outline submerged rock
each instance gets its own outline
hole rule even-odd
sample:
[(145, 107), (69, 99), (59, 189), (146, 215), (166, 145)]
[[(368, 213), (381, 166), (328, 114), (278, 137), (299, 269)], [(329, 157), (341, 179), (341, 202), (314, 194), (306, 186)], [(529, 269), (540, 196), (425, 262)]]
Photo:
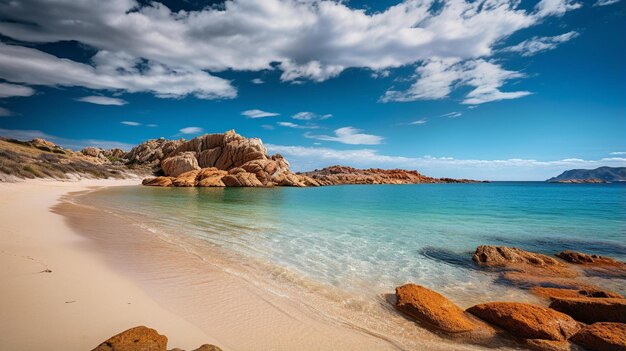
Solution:
[(396, 288), (396, 308), (403, 312), (436, 329), (449, 333), (460, 333), (473, 331), (477, 329), (489, 330), (490, 328), (467, 314), (460, 308), (445, 297), (436, 292), (422, 286), (411, 284), (407, 284), (400, 287)]
[(555, 298), (550, 305), (550, 308), (567, 314), (579, 321), (589, 324), (600, 322), (613, 322), (626, 323), (626, 299), (622, 298)]
[(142, 326), (138, 326), (122, 332), (110, 338), (96, 347), (93, 351), (144, 351), (148, 350), (153, 351), (166, 351), (167, 342), (168, 340), (166, 336), (159, 334), (156, 330)]
[(605, 256), (593, 255), (567, 250), (557, 253), (556, 256), (572, 264), (579, 265), (582, 267), (584, 272), (588, 275), (623, 278), (626, 278), (626, 263)]
[(584, 327), (570, 339), (577, 344), (582, 346), (591, 351), (622, 351), (626, 350), (626, 324), (621, 323), (601, 322)]
[(567, 289), (559, 288), (539, 287), (535, 287), (530, 290), (533, 294), (551, 299), (562, 298), (585, 298), (583, 297), (592, 298), (623, 298), (623, 296), (617, 293), (612, 292), (599, 289)]
[(566, 340), (573, 335), (579, 330), (579, 326), (577, 322), (569, 316), (563, 313), (547, 308), (525, 303), (505, 302), (492, 302), (490, 303), (480, 304), (467, 309), (468, 312), (490, 323), (494, 324), (516, 336), (525, 339), (536, 339), (562, 341)]
[(551, 257), (546, 255), (529, 252), (518, 248), (502, 246), (494, 246), (482, 245), (477, 248), (472, 258), (472, 260), (482, 266), (495, 267), (524, 272), (536, 275), (544, 275), (564, 277), (575, 277), (577, 273), (567, 268), (565, 264)]

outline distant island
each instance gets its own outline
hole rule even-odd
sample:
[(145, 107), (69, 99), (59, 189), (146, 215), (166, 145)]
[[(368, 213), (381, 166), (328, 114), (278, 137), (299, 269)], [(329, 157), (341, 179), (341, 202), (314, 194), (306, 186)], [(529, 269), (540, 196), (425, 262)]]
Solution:
[(477, 181), (465, 179), (437, 178), (425, 176), (414, 170), (357, 169), (345, 166), (333, 166), (309, 172), (297, 173), (291, 171), (289, 162), (280, 154), (270, 155), (260, 139), (244, 137), (231, 130), (224, 133), (207, 134), (191, 139), (168, 140), (163, 138), (149, 140), (136, 146), (127, 152), (120, 149), (106, 150), (94, 147), (87, 147), (79, 151), (67, 149), (42, 139), (23, 141), (0, 138), (0, 181), (8, 182), (31, 178), (49, 178), (62, 180), (122, 178), (143, 178), (143, 185), (167, 187), (258, 187), (291, 186), (300, 187), (351, 184), (407, 184), (430, 183), (472, 183)]
[(578, 169), (568, 170), (555, 177), (548, 179), (547, 182), (558, 183), (597, 183), (618, 182), (622, 182), (626, 181), (626, 167), (605, 167), (607, 166), (594, 169)]

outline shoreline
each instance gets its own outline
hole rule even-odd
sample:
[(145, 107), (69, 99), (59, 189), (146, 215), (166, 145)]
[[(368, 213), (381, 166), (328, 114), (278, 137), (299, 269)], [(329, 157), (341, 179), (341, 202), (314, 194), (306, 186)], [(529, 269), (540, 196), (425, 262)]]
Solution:
[(74, 182), (35, 180), (17, 183), (1, 183), (0, 214), (0, 277), (3, 283), (0, 287), (0, 308), (3, 316), (0, 320), (0, 349), (15, 350), (65, 349), (78, 350), (90, 350), (112, 335), (134, 326), (143, 325), (158, 329), (169, 337), (171, 345), (190, 348), (215, 340), (195, 326), (174, 313), (163, 308), (130, 279), (111, 268), (91, 241), (71, 230), (63, 217), (50, 211), (62, 195), (72, 192), (88, 190), (92, 187), (115, 186), (139, 184), (137, 180), (85, 180)]

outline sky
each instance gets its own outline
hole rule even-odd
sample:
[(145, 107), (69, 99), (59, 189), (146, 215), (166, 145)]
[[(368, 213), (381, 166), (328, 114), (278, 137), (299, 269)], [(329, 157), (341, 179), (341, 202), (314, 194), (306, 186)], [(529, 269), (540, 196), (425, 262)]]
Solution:
[(415, 169), (429, 176), (500, 180), (545, 180), (568, 169), (626, 165), (626, 0), (355, 0), (345, 1), (315, 0), (147, 1), (125, 0), (0, 0), (0, 135), (20, 139), (45, 138), (74, 149), (90, 146), (126, 148), (152, 138), (189, 139), (205, 133), (220, 133), (232, 129), (245, 136), (261, 138), (270, 152), (283, 154), (297, 172), (338, 164), (362, 168), (374, 167)]

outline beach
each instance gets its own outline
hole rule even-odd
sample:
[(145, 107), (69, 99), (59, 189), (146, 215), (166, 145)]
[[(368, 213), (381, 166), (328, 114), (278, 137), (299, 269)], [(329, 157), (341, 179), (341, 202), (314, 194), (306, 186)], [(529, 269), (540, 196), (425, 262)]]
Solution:
[[(3, 315), (0, 326), (0, 348), (20, 350), (57, 349), (88, 350), (120, 331), (140, 325), (154, 328), (168, 337), (170, 346), (191, 349), (205, 343), (213, 343), (225, 350), (263, 349), (284, 350), (293, 349), (330, 350), (345, 349), (378, 350), (397, 349), (393, 342), (340, 324), (308, 310), (297, 302), (266, 291), (261, 286), (225, 271), (222, 267), (209, 265), (204, 261), (160, 240), (150, 240), (128, 225), (112, 220), (108, 224), (92, 222), (107, 218), (84, 208), (76, 210), (66, 219), (54, 212), (64, 211), (70, 214), (72, 204), (58, 205), (59, 199), (66, 194), (102, 187), (136, 185), (137, 181), (84, 180), (79, 182), (33, 181), (0, 185), (2, 196), (0, 204), (1, 275), (2, 279), (0, 309)], [(202, 273), (200, 289), (185, 290), (184, 279)], [(89, 232), (77, 233), (75, 229), (82, 219), (91, 223)], [(117, 234), (128, 234), (128, 241), (107, 240), (106, 235)], [(439, 338), (423, 330), (433, 344), (433, 349), (438, 349)], [(130, 260), (133, 251), (137, 256)], [(154, 265), (147, 264), (152, 258)], [(128, 266), (133, 261), (137, 266)]]

